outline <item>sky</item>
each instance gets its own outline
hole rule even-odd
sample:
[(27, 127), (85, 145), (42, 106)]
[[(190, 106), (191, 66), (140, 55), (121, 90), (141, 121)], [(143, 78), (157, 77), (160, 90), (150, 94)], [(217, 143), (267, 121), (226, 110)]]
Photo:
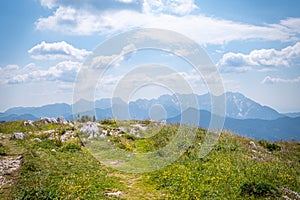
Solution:
[[(263, 105), (269, 106), (280, 112), (300, 112), (300, 12), (300, 1), (296, 0), (285, 1), (281, 0), (253, 0), (249, 1), (225, 0), (221, 1), (213, 0), (124, 0), (80, 0), (76, 1), (66, 0), (11, 0), (9, 1), (0, 1), (0, 42), (0, 113), (11, 107), (22, 106), (39, 106), (58, 102), (72, 103), (74, 86), (78, 72), (85, 61), (100, 44), (122, 33), (139, 28), (156, 28), (169, 30), (182, 34), (199, 44), (212, 60), (221, 76), (225, 91), (239, 92)], [(116, 61), (113, 65), (100, 79), (95, 94), (96, 98), (109, 97), (117, 84), (130, 70), (143, 64), (156, 63), (171, 66), (189, 83), (195, 93), (201, 94), (208, 92), (204, 82), (188, 63), (167, 52), (147, 50), (132, 53)], [(152, 98), (166, 92), (165, 88), (153, 86), (144, 87), (132, 94), (132, 98)]]

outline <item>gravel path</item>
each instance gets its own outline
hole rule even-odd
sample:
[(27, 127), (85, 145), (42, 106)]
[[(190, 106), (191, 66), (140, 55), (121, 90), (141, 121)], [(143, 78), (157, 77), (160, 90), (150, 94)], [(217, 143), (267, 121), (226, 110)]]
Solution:
[(1, 187), (5, 185), (11, 185), (9, 184), (13, 183), (13, 179), (12, 179), (8, 177), (13, 174), (17, 169), (19, 169), (22, 163), (22, 156), (1, 156), (0, 159), (0, 187)]

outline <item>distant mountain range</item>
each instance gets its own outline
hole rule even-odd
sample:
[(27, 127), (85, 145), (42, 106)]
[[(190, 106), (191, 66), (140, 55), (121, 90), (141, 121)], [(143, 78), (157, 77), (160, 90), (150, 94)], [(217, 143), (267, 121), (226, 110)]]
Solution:
[[(211, 116), (211, 95), (207, 93), (202, 95), (163, 95), (156, 99), (140, 99), (130, 102), (128, 106), (122, 99), (101, 99), (94, 102), (83, 100), (78, 101), (75, 105), (71, 105), (63, 103), (59, 103), (37, 107), (15, 107), (7, 110), (3, 113), (0, 113), (0, 121), (9, 121), (26, 119), (27, 120), (36, 120), (42, 117), (55, 117), (62, 116), (68, 119), (73, 119), (72, 106), (80, 110), (74, 115), (91, 115), (95, 114), (98, 120), (116, 117), (119, 119), (138, 119), (140, 120), (152, 118), (159, 120), (165, 119), (170, 123), (176, 123), (180, 122), (183, 112), (192, 118), (196, 113), (200, 114), (201, 118), (199, 126), (208, 129)], [(263, 106), (239, 93), (228, 92), (225, 94), (226, 104), (226, 116), (224, 128), (245, 136), (252, 137), (256, 139), (279, 140), (287, 140), (291, 139), (300, 140), (300, 113), (292, 113), (282, 114), (267, 106)], [(196, 97), (197, 107), (191, 107), (189, 100)], [(90, 110), (93, 105), (95, 105), (95, 112)]]

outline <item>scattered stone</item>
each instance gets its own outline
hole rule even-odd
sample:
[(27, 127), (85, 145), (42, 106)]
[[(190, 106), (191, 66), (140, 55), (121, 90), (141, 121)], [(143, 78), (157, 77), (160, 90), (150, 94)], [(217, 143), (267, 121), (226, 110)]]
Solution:
[(287, 200), (292, 200), (292, 199), (285, 195), (281, 197), (284, 199)]
[(250, 143), (248, 144), (250, 144), (252, 148), (257, 150), (257, 148), (256, 144), (252, 141), (250, 141)]
[(105, 136), (106, 135), (102, 134), (98, 137), (102, 140), (105, 140)]
[(131, 134), (137, 137), (141, 137), (140, 136), (138, 132), (135, 128), (133, 128), (130, 130), (130, 134)]
[(67, 131), (60, 137), (60, 141), (63, 142), (65, 142), (69, 140), (75, 139), (74, 135), (74, 131), (73, 130), (69, 130)]
[(55, 149), (51, 149), (51, 152), (56, 152), (56, 150)]
[(89, 134), (88, 139), (90, 139), (98, 136), (99, 134), (99, 129), (97, 123), (91, 122), (87, 122), (80, 130), (80, 132), (84, 133), (88, 133)]
[(41, 134), (50, 134), (55, 133), (55, 130), (53, 129), (49, 130), (46, 130), (41, 132)]
[(135, 127), (142, 131), (144, 131), (148, 128), (147, 127), (140, 124), (135, 124), (130, 126)]
[(25, 135), (21, 132), (17, 132), (13, 133), (14, 134), (10, 137), (13, 139), (17, 139), (24, 140), (25, 139)]
[(40, 120), (41, 121), (47, 124), (48, 123), (52, 124), (57, 123), (57, 120), (55, 118), (41, 117)]
[(107, 135), (108, 133), (108, 131), (106, 130), (102, 130), (102, 134)]
[(126, 131), (127, 130), (123, 127), (119, 127), (119, 131), (125, 133)]
[[(22, 156), (17, 156), (19, 157), (2, 157), (0, 160), (0, 187), (4, 186), (5, 185), (10, 185), (12, 182), (12, 180), (10, 180), (5, 176), (13, 174), (15, 171), (19, 169), (22, 163)], [(3, 158), (5, 159), (2, 159)]]
[(166, 126), (167, 125), (167, 121), (166, 120), (162, 120), (160, 123), (161, 126)]
[(58, 124), (64, 124), (64, 125), (68, 124), (68, 121), (66, 120), (65, 119), (63, 116), (61, 116), (56, 119), (56, 120)]
[(123, 161), (118, 160), (117, 161), (113, 161), (108, 164), (112, 165), (117, 165), (121, 163)]
[(33, 121), (31, 120), (26, 120), (28, 121), (24, 121), (23, 124), (24, 126), (31, 125), (29, 126), (34, 126)]
[(283, 187), (279, 189), (281, 190), (280, 191), (284, 194), (285, 194), (285, 197), (288, 197), (284, 199), (300, 199), (300, 194), (288, 188)]
[(66, 125), (68, 124), (73, 127), (74, 125), (66, 120), (63, 116), (58, 117), (56, 120), (55, 118), (41, 117), (40, 120), (41, 121), (47, 124), (47, 123), (54, 124), (62, 124)]
[(34, 141), (37, 142), (41, 142), (43, 141), (39, 138), (34, 138)]
[(119, 196), (123, 193), (120, 191), (116, 191), (118, 192), (110, 192), (106, 193), (107, 195), (112, 196)]

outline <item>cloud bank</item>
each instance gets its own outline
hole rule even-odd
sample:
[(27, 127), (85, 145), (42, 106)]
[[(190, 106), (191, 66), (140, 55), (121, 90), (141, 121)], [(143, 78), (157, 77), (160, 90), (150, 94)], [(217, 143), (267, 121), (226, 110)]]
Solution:
[(86, 35), (99, 34), (108, 35), (138, 27), (157, 28), (162, 28), (176, 31), (190, 37), (200, 44), (225, 44), (231, 41), (255, 39), (287, 41), (293, 41), (297, 40), (297, 36), (300, 32), (299, 28), (300, 18), (291, 18), (280, 21), (278, 24), (265, 24), (260, 26), (226, 20), (194, 13), (197, 7), (193, 0), (165, 0), (167, 1), (159, 0), (127, 1), (136, 6), (131, 6), (131, 10), (114, 4), (117, 1), (108, 1), (105, 8), (97, 6), (95, 1), (91, 1), (90, 6), (78, 6), (78, 1), (56, 0), (42, 0), (42, 5), (54, 9), (53, 15), (39, 18), (36, 22), (36, 29), (43, 31), (50, 30), (76, 35)]
[(297, 42), (295, 45), (286, 47), (280, 50), (270, 49), (266, 49), (254, 50), (249, 53), (250, 54), (234, 53), (230, 52), (223, 55), (222, 59), (216, 64), (222, 72), (246, 72), (250, 70), (255, 67), (257, 68), (260, 67), (290, 67), (295, 65), (299, 63), (300, 53), (300, 42)]
[(300, 83), (300, 76), (297, 77), (292, 79), (287, 79), (276, 77), (266, 76), (268, 77), (265, 77), (261, 83), (264, 84), (269, 84), (284, 83)]
[(71, 60), (75, 59), (78, 60), (82, 60), (88, 56), (91, 52), (88, 51), (84, 49), (78, 49), (67, 43), (65, 41), (53, 43), (47, 43), (43, 41), (39, 44), (31, 48), (28, 52), (32, 58), (40, 60), (51, 60), (64, 59)]
[(16, 65), (9, 65), (5, 67), (0, 68), (0, 73), (2, 74), (0, 78), (0, 83), (5, 84), (16, 84), (33, 82), (44, 81), (55, 81), (70, 82), (74, 82), (78, 71), (82, 63), (78, 62), (68, 61), (63, 61), (53, 66), (48, 69), (44, 70), (39, 69), (35, 64), (31, 63), (23, 67), (20, 67)]

